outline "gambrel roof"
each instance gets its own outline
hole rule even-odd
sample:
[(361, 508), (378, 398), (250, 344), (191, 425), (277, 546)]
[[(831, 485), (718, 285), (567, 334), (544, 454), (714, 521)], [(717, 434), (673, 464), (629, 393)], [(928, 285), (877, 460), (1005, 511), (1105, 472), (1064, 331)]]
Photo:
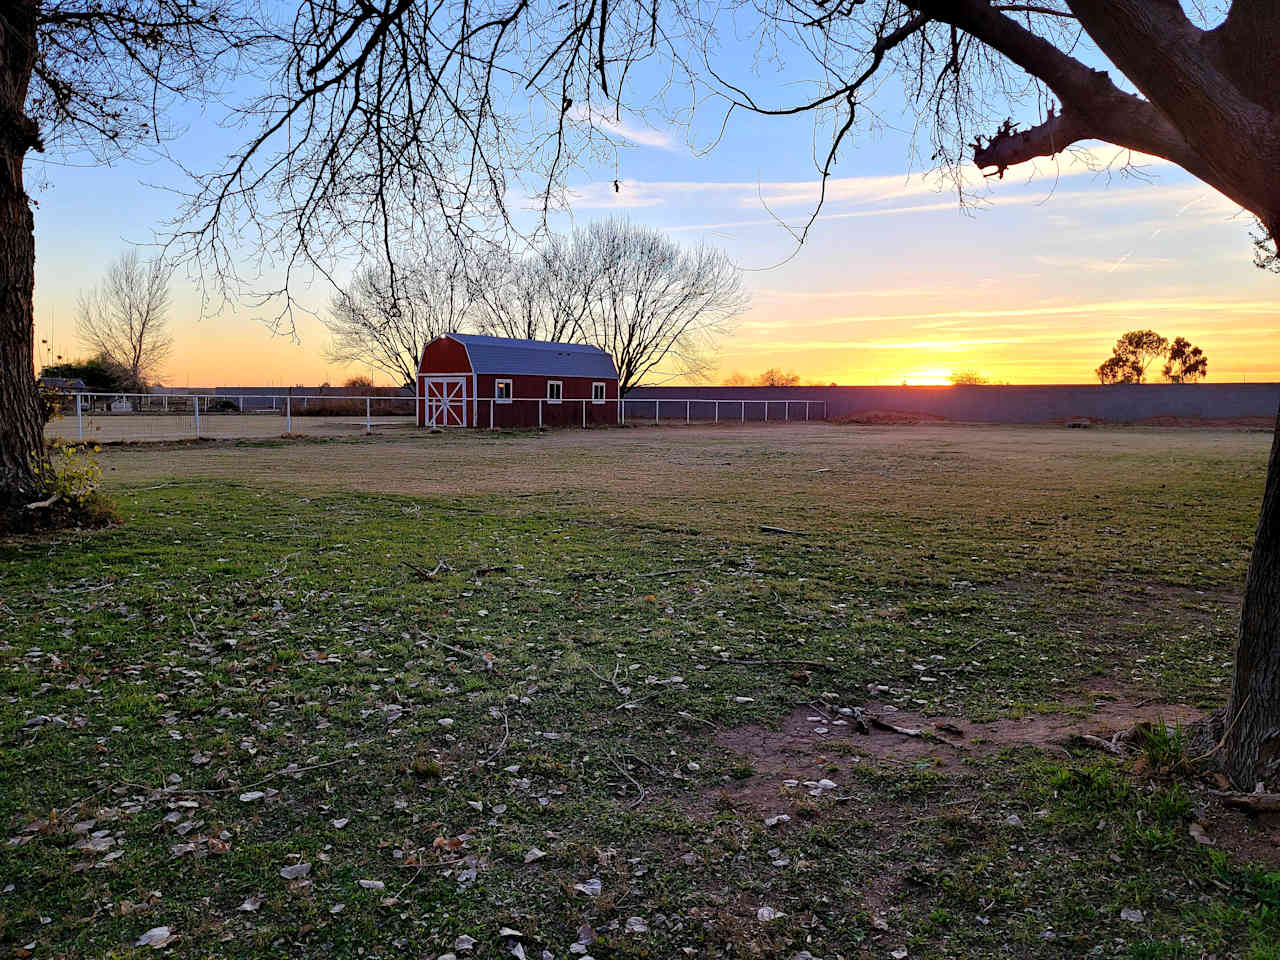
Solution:
[(582, 344), (515, 339), (469, 334), (451, 333), (446, 335), (462, 344), (466, 349), (473, 372), (479, 374), (556, 376), (604, 379), (616, 379), (618, 375), (613, 359), (609, 353), (596, 347)]

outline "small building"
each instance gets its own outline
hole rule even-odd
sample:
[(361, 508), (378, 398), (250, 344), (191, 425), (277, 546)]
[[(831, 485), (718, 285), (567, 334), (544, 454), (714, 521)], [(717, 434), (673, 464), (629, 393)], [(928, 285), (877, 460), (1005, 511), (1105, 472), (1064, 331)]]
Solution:
[(609, 353), (588, 345), (449, 333), (429, 342), (423, 350), (417, 377), (417, 422), (419, 426), (500, 428), (505, 427), (574, 426), (613, 424), (620, 419), (617, 369)]

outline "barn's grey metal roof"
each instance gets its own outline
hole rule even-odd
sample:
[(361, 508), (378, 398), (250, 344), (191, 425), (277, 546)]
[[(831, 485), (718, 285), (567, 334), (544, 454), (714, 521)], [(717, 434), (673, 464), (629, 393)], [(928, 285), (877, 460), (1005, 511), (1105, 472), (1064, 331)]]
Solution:
[(479, 335), (451, 333), (447, 335), (465, 345), (474, 373), (596, 378), (615, 379), (618, 375), (611, 355), (597, 347), (580, 344), (513, 339)]

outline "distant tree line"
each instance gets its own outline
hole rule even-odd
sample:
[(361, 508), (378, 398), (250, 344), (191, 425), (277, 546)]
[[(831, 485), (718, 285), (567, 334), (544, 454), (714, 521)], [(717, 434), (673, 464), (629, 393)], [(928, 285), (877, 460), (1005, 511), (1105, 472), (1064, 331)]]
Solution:
[(1172, 383), (1196, 383), (1207, 375), (1207, 358), (1202, 349), (1180, 336), (1171, 341), (1150, 329), (1127, 331), (1116, 341), (1112, 355), (1094, 371), (1101, 384), (1132, 383), (1146, 383), (1147, 371), (1155, 361), (1163, 360), (1161, 373), (1165, 381)]

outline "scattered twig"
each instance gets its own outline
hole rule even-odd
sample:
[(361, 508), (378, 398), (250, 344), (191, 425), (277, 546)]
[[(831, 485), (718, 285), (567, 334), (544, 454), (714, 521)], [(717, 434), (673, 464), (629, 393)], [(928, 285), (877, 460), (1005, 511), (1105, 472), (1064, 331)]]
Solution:
[(614, 765), (623, 775), (639, 792), (638, 797), (629, 804), (629, 807), (634, 807), (644, 800), (647, 792), (644, 787), (625, 769), (625, 765), (621, 763), (614, 757), (610, 756), (609, 758)]
[(660, 577), (690, 572), (694, 572), (694, 568), (675, 568), (667, 570), (636, 574), (638, 578)]
[(1226, 804), (1255, 813), (1271, 813), (1280, 812), (1280, 793), (1268, 793), (1264, 792), (1246, 793), (1234, 791), (1215, 791), (1210, 792), (1216, 796), (1221, 797)]
[(56, 492), (48, 498), (44, 500), (32, 503), (26, 504), (25, 509), (30, 510), (35, 510), (49, 507), (61, 499), (61, 492)]
[(786, 535), (801, 536), (808, 536), (809, 532), (803, 531), (793, 530), (776, 526), (766, 525), (759, 525), (759, 531), (765, 533), (770, 533)]
[(901, 735), (916, 738), (924, 738), (924, 733), (921, 729), (902, 727), (891, 723), (879, 717), (869, 714), (865, 714), (866, 718), (871, 725), (881, 729)]
[(510, 732), (507, 712), (503, 711), (502, 715), (504, 726), (504, 734), (500, 743), (493, 753), (486, 757), (481, 766), (487, 766), (502, 753), (505, 749), (509, 740)]
[(495, 565), (497, 566), (482, 567), (475, 569), (475, 576), (482, 577), (494, 573), (507, 572), (508, 567), (504, 565)]
[(1098, 749), (1116, 756), (1123, 756), (1123, 751), (1117, 743), (1089, 734), (1077, 734), (1075, 738), (1078, 742)]
[(627, 696), (628, 692), (623, 690), (616, 681), (617, 669), (615, 666), (614, 678), (610, 679), (605, 677), (599, 673), (588, 663), (584, 663), (585, 669), (603, 683), (607, 683), (613, 686), (614, 690), (621, 696)]
[(436, 579), (442, 571), (448, 571), (452, 569), (444, 559), (440, 559), (433, 570), (429, 571), (407, 560), (402, 561), (402, 565), (408, 568), (416, 574), (422, 580), (427, 581), (431, 581)]

